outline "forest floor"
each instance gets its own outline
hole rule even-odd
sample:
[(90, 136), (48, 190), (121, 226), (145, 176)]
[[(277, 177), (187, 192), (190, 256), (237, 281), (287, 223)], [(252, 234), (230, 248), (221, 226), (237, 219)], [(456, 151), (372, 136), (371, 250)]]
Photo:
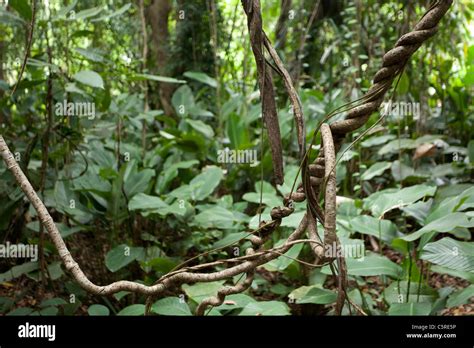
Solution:
[[(70, 239), (70, 248), (85, 274), (93, 281), (100, 284), (106, 284), (114, 281), (114, 275), (106, 269), (104, 261), (108, 248), (106, 236), (101, 236), (90, 234), (78, 234)], [(37, 308), (42, 301), (56, 297), (68, 299), (70, 294), (65, 287), (54, 289), (43, 290), (42, 283), (22, 275), (13, 282), (0, 283), (0, 296), (14, 299), (15, 306), (10, 310), (22, 307)], [(463, 279), (444, 274), (431, 272), (428, 283), (431, 288), (438, 289), (449, 286), (456, 290), (468, 287), (470, 283)], [(310, 314), (323, 315), (327, 313), (329, 308), (319, 305), (303, 305), (289, 304), (294, 315), (305, 315)], [(386, 286), (379, 277), (366, 277), (366, 285), (361, 287), (361, 291), (369, 294), (376, 300), (377, 294), (381, 294)], [(470, 303), (445, 309), (439, 314), (447, 316), (454, 315), (474, 315), (474, 297)], [(91, 295), (82, 300), (82, 305), (76, 310), (75, 315), (87, 315), (87, 308), (99, 300)], [(270, 283), (274, 285), (280, 282), (279, 276), (260, 267), (257, 272)], [(392, 261), (401, 264), (402, 255), (390, 248), (384, 248), (382, 253)], [(279, 296), (269, 292), (251, 294), (257, 299), (263, 301), (274, 300)], [(338, 287), (330, 278), (327, 283), (327, 287), (334, 290)]]

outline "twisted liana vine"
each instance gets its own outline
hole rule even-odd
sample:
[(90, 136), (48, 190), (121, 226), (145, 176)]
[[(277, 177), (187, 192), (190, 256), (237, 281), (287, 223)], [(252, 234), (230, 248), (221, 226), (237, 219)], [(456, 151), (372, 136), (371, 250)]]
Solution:
[[(292, 104), (298, 131), (298, 141), (300, 145), (302, 182), (294, 192), (295, 181), (290, 194), (285, 197), (283, 206), (271, 209), (271, 222), (261, 221), (259, 228), (249, 233), (248, 237), (253, 245), (246, 250), (246, 255), (187, 267), (187, 262), (160, 278), (155, 284), (148, 286), (140, 283), (122, 280), (106, 285), (97, 285), (89, 280), (71, 254), (50, 214), (13, 156), (2, 135), (0, 135), (0, 154), (5, 164), (36, 211), (40, 222), (47, 231), (65, 267), (81, 287), (92, 294), (108, 295), (123, 291), (140, 293), (153, 298), (184, 283), (208, 282), (228, 279), (239, 274), (245, 274), (246, 278), (242, 283), (223, 287), (217, 294), (201, 302), (197, 309), (197, 315), (203, 315), (208, 307), (218, 306), (224, 302), (226, 296), (244, 291), (251, 285), (256, 268), (278, 257), (283, 256), (295, 243), (308, 243), (316, 256), (317, 264), (309, 266), (319, 267), (329, 263), (334, 273), (338, 272), (338, 296), (335, 313), (340, 314), (346, 300), (363, 315), (365, 313), (346, 296), (346, 274), (344, 257), (337, 257), (335, 265), (333, 257), (324, 257), (323, 246), (338, 242), (336, 232), (336, 183), (335, 176), (336, 156), (346, 135), (363, 126), (371, 115), (380, 107), (386, 93), (403, 70), (412, 54), (429, 38), (436, 33), (440, 21), (452, 4), (453, 0), (438, 0), (429, 8), (412, 31), (404, 35), (396, 42), (395, 47), (384, 55), (382, 68), (375, 74), (372, 86), (364, 97), (355, 102), (349, 103), (346, 119), (330, 123), (326, 122), (337, 112), (330, 113), (317, 128), (315, 133), (321, 131), (322, 141), (321, 150), (313, 163), (309, 163), (312, 144), (304, 151), (304, 122), (297, 94), (282, 64), (261, 27), (261, 20), (259, 0), (241, 0), (247, 16), (253, 16), (248, 22), (250, 34), (254, 39), (253, 44), (260, 47), (253, 50), (255, 55), (260, 55), (257, 64), (260, 81), (267, 81), (259, 85), (273, 90), (271, 76), (263, 66), (271, 64), (264, 58), (264, 46), (277, 67), (271, 66), (284, 80)], [(303, 217), (298, 226), (281, 246), (265, 249), (264, 244), (283, 219), (294, 212), (293, 202), (301, 202), (307, 199), (307, 212)], [(320, 240), (317, 230), (317, 219), (324, 227), (324, 240)], [(226, 265), (225, 269), (207, 273), (201, 271), (219, 265)], [(278, 139), (272, 139), (275, 152), (278, 155)], [(275, 122), (272, 106), (270, 106), (270, 122)], [(324, 198), (324, 208), (319, 205), (319, 194)], [(276, 137), (279, 132), (270, 132), (269, 137)], [(308, 239), (301, 238), (307, 230)], [(252, 34), (252, 30), (261, 30), (260, 34), (256, 33)], [(266, 92), (261, 90), (263, 99)], [(265, 121), (268, 127), (268, 117)]]

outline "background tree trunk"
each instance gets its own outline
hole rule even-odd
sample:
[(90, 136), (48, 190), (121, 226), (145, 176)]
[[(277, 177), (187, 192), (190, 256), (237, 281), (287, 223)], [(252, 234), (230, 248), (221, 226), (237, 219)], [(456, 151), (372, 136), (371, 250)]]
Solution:
[[(169, 76), (169, 69), (168, 65), (169, 57), (169, 39), (168, 18), (172, 8), (170, 0), (153, 0), (153, 1), (147, 10), (147, 18), (152, 29), (151, 36), (152, 43), (151, 48), (155, 60), (154, 69), (157, 75)], [(160, 83), (158, 92), (160, 103), (164, 111), (167, 115), (174, 114), (174, 110), (171, 103), (171, 99), (174, 89), (173, 85), (165, 83)]]

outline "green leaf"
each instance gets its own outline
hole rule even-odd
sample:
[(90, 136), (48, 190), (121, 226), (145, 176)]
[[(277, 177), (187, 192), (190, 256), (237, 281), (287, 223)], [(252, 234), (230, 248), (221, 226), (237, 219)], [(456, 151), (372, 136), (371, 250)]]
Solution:
[(188, 71), (183, 74), (183, 76), (184, 76), (197, 81), (208, 85), (214, 88), (216, 88), (218, 84), (217, 81), (206, 74), (201, 72), (196, 72)]
[(284, 303), (279, 301), (263, 301), (261, 302), (254, 302), (247, 304), (239, 315), (242, 316), (277, 316), (290, 315), (290, 311), (288, 306)]
[(137, 210), (141, 210), (146, 211), (149, 213), (160, 213), (162, 209), (165, 209), (169, 206), (165, 202), (158, 197), (149, 195), (143, 193), (139, 193), (135, 195), (130, 201), (128, 206), (131, 211)]
[(67, 303), (64, 299), (56, 297), (57, 298), (53, 298), (42, 301), (40, 305), (41, 308), (45, 308), (51, 306), (55, 306), (66, 305)]
[(188, 297), (194, 301), (199, 304), (205, 299), (209, 297), (217, 295), (217, 292), (223, 288), (224, 281), (217, 281), (215, 282), (199, 283), (194, 285), (190, 285), (184, 284), (182, 287)]
[(366, 215), (361, 215), (350, 219), (349, 221), (353, 231), (358, 232), (364, 234), (371, 235), (381, 239), (387, 242), (391, 242), (396, 235), (397, 231), (395, 224), (388, 220), (379, 219)]
[(217, 307), (215, 307), (215, 309), (221, 311), (237, 309), (243, 308), (249, 304), (249, 303), (253, 303), (257, 301), (256, 300), (249, 296), (241, 293), (237, 294), (234, 294), (227, 296), (223, 304)]
[(125, 172), (124, 179), (125, 184), (124, 189), (126, 193), (129, 198), (134, 196), (135, 194), (142, 193), (146, 190), (155, 174), (155, 170), (149, 168), (141, 170), (142, 171), (137, 171), (137, 167), (134, 163), (131, 166), (127, 167), (127, 171)]
[[(178, 169), (188, 169), (200, 162), (196, 160), (191, 160), (189, 161), (184, 161), (176, 163), (165, 163), (165, 169), (159, 175), (157, 180), (157, 184), (156, 193), (162, 193), (168, 185), (178, 174)], [(166, 164), (170, 164), (169, 166), (166, 167)]]
[(27, 262), (13, 267), (8, 271), (4, 273), (0, 274), (0, 282), (9, 281), (22, 275), (25, 274), (29, 273), (38, 269), (38, 262)]
[(415, 176), (415, 170), (412, 168), (403, 164), (404, 163), (399, 163), (401, 162), (397, 160), (392, 163), (391, 168), (391, 173), (393, 177), (396, 181), (402, 181), (411, 176)]
[(84, 70), (77, 73), (72, 78), (79, 82), (92, 87), (104, 89), (104, 83), (101, 76), (97, 73), (93, 71), (89, 70)]
[(71, 20), (85, 19), (88, 18), (95, 16), (100, 13), (103, 9), (103, 6), (100, 6), (96, 7), (80, 11), (76, 13), (72, 13), (69, 17), (68, 19)]
[(396, 139), (391, 141), (382, 147), (378, 152), (379, 155), (383, 156), (383, 155), (396, 153), (401, 149), (412, 149), (417, 147), (417, 142), (416, 144), (415, 140), (409, 139)]
[(337, 294), (331, 290), (323, 289), (318, 286), (305, 286), (294, 290), (294, 291), (289, 294), (289, 298), (295, 300), (297, 304), (313, 303), (314, 304), (327, 304), (335, 302), (337, 298)]
[(92, 49), (87, 50), (82, 48), (75, 48), (74, 50), (89, 60), (96, 62), (102, 62), (104, 61), (104, 57)]
[(169, 77), (155, 75), (147, 74), (135, 74), (132, 79), (137, 81), (146, 80), (156, 81), (158, 82), (171, 83), (182, 84), (187, 82), (185, 80), (181, 80)]
[(190, 87), (185, 84), (176, 90), (172, 97), (172, 103), (175, 110), (178, 115), (184, 118), (196, 107), (194, 97), (192, 91)]
[(368, 169), (361, 175), (361, 180), (370, 180), (375, 177), (378, 176), (382, 175), (384, 171), (391, 167), (391, 163), (382, 161), (383, 162), (378, 162), (373, 165)]
[(396, 303), (423, 302), (428, 302), (432, 303), (438, 298), (438, 294), (435, 290), (428, 286), (424, 284), (420, 285), (421, 284), (411, 281), (410, 286), (409, 297), (407, 301), (408, 291), (408, 281), (393, 281), (384, 291), (384, 297), (388, 304)]
[(167, 297), (159, 300), (154, 303), (151, 308), (152, 312), (162, 315), (181, 316), (187, 316), (192, 315), (188, 304), (177, 297)]
[(106, 306), (98, 304), (93, 304), (95, 305), (91, 305), (88, 309), (88, 314), (91, 316), (108, 316), (110, 313), (109, 309)]
[(245, 232), (237, 232), (235, 233), (231, 233), (226, 236), (220, 240), (214, 243), (212, 247), (213, 249), (218, 248), (220, 248), (237, 242), (249, 235), (249, 233)]
[(409, 302), (411, 303), (395, 303), (391, 304), (388, 314), (392, 316), (421, 315), (426, 316), (430, 314), (431, 310), (431, 304), (427, 302), (423, 302), (417, 303)]
[(130, 3), (127, 4), (123, 6), (119, 9), (118, 10), (106, 15), (100, 16), (102, 17), (92, 19), (91, 22), (94, 22), (103, 20), (108, 19), (119, 16), (128, 11), (132, 4)]
[[(474, 140), (470, 140), (467, 147), (468, 151), (469, 162), (474, 163)], [(474, 78), (474, 74), (473, 72), (473, 76)]]
[(5, 315), (10, 316), (23, 316), (30, 315), (33, 311), (33, 309), (32, 308), (24, 307), (19, 307), (21, 308), (17, 308), (10, 312)]
[(223, 173), (222, 169), (216, 166), (207, 166), (202, 173), (195, 177), (190, 183), (193, 188), (193, 200), (203, 200), (212, 194), (219, 184), (223, 177)]
[(233, 227), (234, 223), (234, 214), (230, 211), (220, 206), (217, 205), (205, 210), (195, 216), (194, 221), (197, 225), (203, 228), (208, 228), (229, 229)]
[(231, 143), (231, 147), (235, 150), (244, 149), (248, 147), (250, 143), (248, 128), (243, 124), (241, 117), (234, 113), (232, 113), (228, 116), (226, 131), (227, 129), (227, 134)]
[(23, 18), (29, 21), (31, 21), (32, 17), (32, 10), (27, 0), (10, 0), (8, 3), (10, 7), (17, 11)]
[[(362, 258), (346, 258), (347, 270), (348, 275), (361, 276), (373, 276), (386, 275), (390, 276), (394, 278), (399, 278), (402, 273), (402, 268), (394, 262), (390, 261), (387, 257), (379, 255), (374, 253), (371, 253), (366, 256)], [(322, 270), (323, 273), (328, 274), (333, 274), (327, 265)]]
[(119, 316), (143, 316), (145, 313), (145, 305), (141, 304), (135, 304), (124, 308), (118, 313), (116, 314)]
[(426, 196), (433, 196), (436, 191), (436, 187), (424, 185), (417, 185), (398, 190), (394, 190), (390, 189), (377, 192), (364, 199), (364, 209), (369, 210), (377, 217), (382, 216), (389, 211), (396, 208), (400, 208), (411, 204)]
[(400, 239), (408, 241), (413, 241), (430, 232), (440, 232), (444, 233), (447, 232), (451, 232), (457, 227), (465, 227), (467, 228), (474, 227), (474, 219), (469, 219), (465, 213), (455, 212), (457, 213), (451, 213), (431, 222), (419, 230), (411, 234), (405, 236)]
[(213, 129), (207, 124), (200, 120), (198, 120), (186, 119), (186, 122), (194, 129), (209, 139), (211, 139), (215, 136)]
[(142, 257), (144, 253), (144, 249), (141, 247), (130, 247), (124, 244), (123, 244), (116, 247), (107, 253), (105, 261), (106, 266), (111, 272), (115, 272), (120, 269), (124, 267), (133, 261), (137, 259)]
[[(301, 244), (296, 244), (289, 249), (284, 255), (280, 256), (264, 265), (264, 268), (270, 271), (282, 271), (286, 269), (298, 256), (302, 250), (303, 244), (299, 243)], [(275, 248), (281, 246), (286, 240), (281, 240), (275, 244)]]
[(454, 277), (457, 277), (468, 280), (470, 283), (474, 283), (474, 273), (472, 272), (454, 270), (446, 267), (436, 265), (432, 265), (431, 270), (433, 272), (442, 274), (446, 274), (450, 275)]
[(469, 303), (470, 299), (474, 297), (474, 284), (471, 284), (471, 285), (464, 289), (463, 289), (451, 294), (448, 299), (447, 303), (447, 307), (453, 307)]
[(388, 141), (392, 140), (396, 138), (396, 136), (392, 134), (386, 134), (388, 135), (377, 136), (371, 137), (361, 142), (361, 146), (365, 148), (372, 148), (372, 147), (384, 144)]
[(460, 242), (451, 238), (447, 237), (435, 242), (426, 244), (422, 250), (420, 257), (421, 259), (429, 261), (435, 264), (449, 268), (454, 270), (463, 271), (474, 273), (474, 242)]

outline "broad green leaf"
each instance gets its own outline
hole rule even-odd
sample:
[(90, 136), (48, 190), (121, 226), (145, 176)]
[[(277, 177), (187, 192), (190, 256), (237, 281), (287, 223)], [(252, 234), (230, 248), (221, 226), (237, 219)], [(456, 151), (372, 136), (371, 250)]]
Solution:
[(430, 232), (451, 232), (457, 227), (465, 227), (467, 228), (474, 227), (474, 219), (469, 219), (465, 213), (455, 212), (457, 213), (450, 213), (438, 219), (431, 222), (419, 230), (411, 234), (405, 236), (400, 239), (408, 241), (413, 241)]
[(309, 286), (307, 287), (303, 287), (305, 291), (302, 293), (297, 289), (290, 293), (289, 298), (296, 300), (296, 303), (301, 304), (309, 303), (318, 304), (327, 304), (335, 302), (337, 298), (337, 294), (333, 291), (321, 288), (317, 286)]
[(470, 283), (474, 283), (474, 273), (472, 272), (463, 271), (455, 270), (445, 267), (436, 265), (432, 265), (431, 270), (433, 272), (442, 274), (446, 274), (450, 275), (454, 277), (457, 277), (468, 280)]
[(375, 177), (378, 176), (382, 175), (384, 171), (391, 167), (391, 163), (382, 161), (383, 162), (378, 162), (373, 165), (364, 172), (361, 176), (361, 180), (370, 180)]
[(75, 48), (74, 50), (89, 60), (96, 62), (102, 62), (104, 61), (104, 57), (100, 54), (96, 52), (96, 50), (91, 49)]
[(401, 149), (412, 149), (417, 147), (415, 140), (409, 139), (396, 139), (391, 141), (382, 147), (378, 152), (379, 155), (384, 155), (389, 154), (396, 153)]
[(433, 196), (437, 187), (424, 185), (415, 185), (399, 190), (386, 190), (377, 192), (364, 199), (364, 209), (371, 210), (374, 215), (378, 217), (383, 215), (389, 211), (396, 208), (400, 208), (411, 204), (426, 196)]
[[(470, 140), (468, 144), (468, 153), (469, 161), (472, 163), (474, 163), (474, 140)], [(473, 77), (474, 77), (474, 69), (473, 71)], [(474, 82), (474, 78), (473, 78), (473, 82)]]
[(192, 315), (192, 314), (188, 305), (186, 302), (177, 297), (167, 297), (159, 300), (154, 303), (151, 308), (152, 312), (162, 315), (181, 316), (188, 316)]
[(109, 309), (106, 306), (98, 304), (93, 304), (95, 305), (91, 305), (88, 309), (88, 314), (91, 316), (108, 316), (110, 313)]
[(148, 213), (160, 213), (164, 209), (168, 207), (166, 203), (158, 197), (149, 195), (142, 193), (138, 193), (131, 199), (128, 206), (131, 211), (135, 210), (139, 210), (148, 211)]
[(144, 253), (144, 249), (141, 247), (130, 247), (124, 244), (123, 244), (116, 247), (107, 253), (105, 261), (106, 266), (111, 272), (115, 272), (120, 269), (124, 267), (133, 261), (137, 259), (142, 257)]
[(188, 297), (197, 303), (201, 303), (205, 299), (209, 297), (217, 295), (217, 292), (223, 288), (224, 281), (218, 281), (214, 282), (210, 282), (198, 283), (194, 285), (190, 285), (184, 284), (182, 287)]
[(474, 273), (474, 242), (460, 242), (451, 238), (447, 237), (438, 241), (426, 244), (422, 250), (420, 257), (421, 259), (429, 261), (435, 264), (455, 270)]
[(218, 87), (217, 86), (217, 81), (206, 74), (201, 72), (197, 72), (190, 71), (183, 73), (183, 77), (184, 76), (197, 81), (208, 85), (214, 88)]
[(33, 310), (32, 308), (24, 307), (19, 307), (21, 308), (17, 308), (6, 314), (8, 316), (26, 316), (31, 314), (32, 312), (33, 314)]
[(241, 293), (237, 294), (234, 294), (227, 296), (223, 304), (217, 307), (216, 306), (216, 310), (222, 311), (226, 310), (230, 310), (243, 308), (250, 303), (252, 303), (256, 302), (256, 300), (249, 296)]
[(442, 200), (430, 213), (426, 218), (425, 223), (429, 223), (433, 221), (441, 218), (452, 212), (461, 211), (470, 207), (474, 207), (474, 186), (466, 189), (459, 193), (454, 192), (447, 197)]
[(32, 17), (32, 10), (27, 0), (10, 0), (9, 2), (8, 0), (8, 5), (15, 10), (25, 19), (29, 21), (31, 21)]
[(396, 136), (392, 134), (385, 134), (387, 135), (378, 136), (374, 136), (367, 139), (362, 142), (361, 141), (361, 146), (367, 148), (372, 148), (372, 147), (384, 144), (387, 142), (396, 138)]
[(191, 180), (190, 185), (193, 189), (193, 199), (198, 201), (206, 198), (211, 195), (220, 183), (223, 177), (223, 173), (222, 169), (216, 166), (208, 166), (197, 176)]
[[(384, 256), (379, 255), (374, 253), (370, 253), (362, 258), (346, 258), (347, 270), (348, 275), (361, 276), (372, 276), (387, 275), (393, 278), (399, 278), (403, 272), (401, 267)], [(327, 265), (322, 270), (323, 273), (328, 274), (333, 274)]]
[(425, 302), (434, 302), (438, 298), (438, 294), (435, 290), (428, 286), (424, 284), (420, 285), (419, 283), (414, 282), (410, 282), (410, 289), (409, 294), (407, 290), (408, 288), (408, 281), (393, 281), (384, 291), (384, 297), (386, 301), (390, 304), (394, 303)]
[(41, 302), (40, 307), (45, 308), (51, 306), (58, 306), (67, 304), (67, 303), (64, 299), (56, 297), (57, 298), (53, 298), (45, 300)]
[(214, 206), (214, 207), (207, 209), (196, 215), (194, 219), (194, 223), (203, 228), (207, 228), (230, 229), (234, 224), (234, 216), (232, 212), (220, 206)]
[(190, 87), (185, 85), (177, 89), (174, 93), (172, 97), (172, 103), (177, 115), (184, 118), (196, 107), (194, 97), (192, 91)]
[(250, 146), (250, 141), (248, 129), (243, 123), (241, 117), (234, 113), (231, 113), (228, 118), (227, 123), (227, 134), (231, 143), (231, 147), (235, 150), (244, 149)]
[(146, 190), (155, 174), (155, 170), (148, 168), (144, 169), (140, 171), (137, 171), (137, 165), (133, 164), (128, 166), (124, 176), (125, 185), (124, 186), (125, 193), (126, 193), (128, 198), (133, 197), (135, 194), (142, 193)]
[(235, 233), (231, 233), (227, 235), (223, 238), (214, 243), (212, 248), (219, 248), (236, 243), (250, 234), (246, 232), (237, 232)]
[(425, 220), (429, 213), (430, 209), (431, 209), (433, 204), (433, 200), (429, 198), (429, 200), (425, 202), (421, 201), (411, 204), (400, 209), (405, 213), (405, 214), (414, 217), (421, 225), (425, 225)]
[(74, 79), (79, 82), (92, 87), (104, 89), (104, 83), (102, 77), (97, 73), (93, 71), (89, 70), (83, 70), (73, 75), (73, 79)]
[(145, 313), (145, 305), (143, 304), (133, 304), (123, 309), (118, 313), (116, 314), (119, 316), (143, 316)]
[(184, 161), (176, 163), (171, 163), (165, 162), (165, 168), (159, 175), (157, 180), (157, 184), (156, 193), (162, 193), (168, 185), (178, 174), (178, 169), (188, 169), (200, 162), (196, 160), (191, 160), (189, 161)]
[(254, 302), (247, 304), (239, 315), (242, 316), (277, 316), (290, 315), (290, 310), (286, 303), (278, 301), (263, 301), (259, 302)]
[[(303, 244), (299, 243), (301, 244), (296, 244), (290, 248), (287, 252), (275, 259), (265, 264), (264, 268), (270, 271), (282, 271), (286, 269), (298, 256), (302, 250)], [(275, 248), (281, 246), (286, 240), (281, 240), (275, 244)]]
[(27, 262), (20, 265), (14, 266), (9, 270), (1, 274), (0, 275), (0, 282), (9, 281), (20, 276), (24, 274), (27, 274), (38, 269), (38, 262)]
[(447, 302), (447, 308), (462, 305), (468, 303), (469, 303), (470, 299), (474, 297), (474, 284), (471, 284), (471, 285), (450, 295)]
[(431, 310), (431, 304), (427, 302), (423, 302), (415, 303), (411, 302), (409, 303), (395, 303), (391, 304), (388, 314), (392, 316), (404, 316), (411, 315), (409, 316), (418, 315), (422, 315), (426, 316), (430, 314)]
[(213, 129), (207, 124), (200, 120), (198, 120), (186, 119), (186, 122), (194, 129), (209, 139), (211, 139), (215, 136)]
[(391, 168), (391, 173), (393, 177), (396, 181), (402, 181), (406, 179), (408, 177), (415, 175), (415, 171), (413, 168), (406, 165), (397, 160), (392, 163)]
[(350, 219), (349, 221), (353, 231), (365, 234), (374, 236), (387, 242), (390, 242), (396, 236), (397, 230), (395, 224), (388, 220), (379, 219), (366, 215), (361, 215)]

